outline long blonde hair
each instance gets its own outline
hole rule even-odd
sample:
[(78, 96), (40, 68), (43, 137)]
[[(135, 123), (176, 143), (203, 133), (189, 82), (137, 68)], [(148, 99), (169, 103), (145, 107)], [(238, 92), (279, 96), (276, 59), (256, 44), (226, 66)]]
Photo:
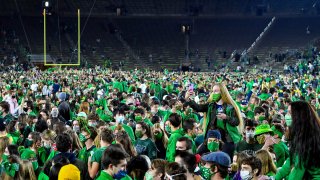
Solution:
[(261, 171), (261, 175), (265, 175), (269, 173), (269, 172), (273, 172), (275, 174), (277, 173), (277, 169), (270, 154), (267, 150), (260, 150), (256, 152), (256, 157), (261, 160), (262, 166)]
[[(239, 133), (242, 133), (243, 131), (244, 125), (243, 120), (240, 109), (239, 108), (235, 102), (232, 98), (228, 90), (224, 84), (222, 83), (218, 83), (211, 87), (217, 86), (215, 85), (219, 86), (221, 94), (221, 98), (223, 102), (228, 104), (232, 105), (234, 109), (239, 120), (239, 125), (237, 126)], [(206, 112), (204, 116), (203, 129), (205, 130), (204, 133), (206, 132), (206, 127), (207, 123)], [(212, 93), (208, 99), (208, 103), (214, 102), (212, 100), (212, 98), (213, 94)]]

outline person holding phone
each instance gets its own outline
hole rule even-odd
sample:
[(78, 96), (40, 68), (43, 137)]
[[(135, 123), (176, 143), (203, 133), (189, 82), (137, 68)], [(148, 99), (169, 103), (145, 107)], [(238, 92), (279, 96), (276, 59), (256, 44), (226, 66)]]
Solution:
[(235, 144), (241, 140), (241, 134), (243, 126), (243, 121), (239, 107), (237, 106), (235, 102), (230, 95), (225, 85), (221, 83), (214, 85), (212, 89), (211, 94), (206, 104), (198, 104), (190, 98), (194, 95), (194, 92), (189, 90), (186, 94), (185, 98), (186, 100), (186, 105), (188, 105), (197, 112), (204, 112), (205, 114), (202, 124), (203, 125), (204, 135), (206, 135), (209, 130), (217, 130), (220, 132), (222, 140), (224, 144), (222, 148), (222, 151), (227, 153), (232, 158), (235, 148)]

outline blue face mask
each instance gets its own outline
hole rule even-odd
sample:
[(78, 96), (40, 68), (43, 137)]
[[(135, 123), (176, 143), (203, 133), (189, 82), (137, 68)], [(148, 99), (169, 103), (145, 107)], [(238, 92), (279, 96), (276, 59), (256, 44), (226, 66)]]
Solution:
[(117, 171), (119, 172), (113, 175), (113, 177), (114, 179), (119, 180), (123, 178), (127, 175), (127, 172), (122, 170), (119, 170), (121, 171)]
[(119, 124), (123, 124), (123, 123), (125, 119), (124, 116), (118, 116), (117, 118), (116, 116), (116, 120)]

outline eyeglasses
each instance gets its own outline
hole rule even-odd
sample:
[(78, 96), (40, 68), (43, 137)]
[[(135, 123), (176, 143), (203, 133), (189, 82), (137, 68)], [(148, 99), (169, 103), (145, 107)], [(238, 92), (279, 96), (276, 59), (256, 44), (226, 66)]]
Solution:
[(164, 179), (167, 180), (174, 180), (174, 178), (173, 177), (181, 175), (185, 174), (184, 173), (174, 174), (175, 175), (170, 175), (166, 173), (166, 175)]

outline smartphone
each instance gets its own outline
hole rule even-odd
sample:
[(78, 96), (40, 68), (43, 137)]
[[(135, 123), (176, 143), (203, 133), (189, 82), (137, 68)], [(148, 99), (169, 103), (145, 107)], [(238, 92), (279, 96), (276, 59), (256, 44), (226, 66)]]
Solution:
[(190, 92), (193, 92), (194, 90), (194, 85), (192, 84), (190, 84), (188, 88), (189, 93)]

